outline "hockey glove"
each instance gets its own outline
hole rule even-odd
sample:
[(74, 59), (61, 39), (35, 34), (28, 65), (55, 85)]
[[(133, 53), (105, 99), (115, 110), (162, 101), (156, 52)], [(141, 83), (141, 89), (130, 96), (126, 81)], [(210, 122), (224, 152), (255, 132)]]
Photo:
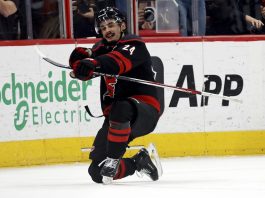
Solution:
[(77, 61), (72, 64), (72, 67), (75, 78), (77, 78), (81, 80), (89, 80), (94, 77), (93, 73), (95, 70), (95, 69), (99, 67), (99, 66), (98, 62), (95, 59), (87, 58), (86, 59), (80, 60)]
[(71, 54), (69, 60), (69, 64), (72, 68), (72, 64), (77, 61), (80, 60), (87, 58), (91, 58), (89, 57), (93, 54), (92, 53), (91, 49), (88, 48), (78, 47), (74, 49)]

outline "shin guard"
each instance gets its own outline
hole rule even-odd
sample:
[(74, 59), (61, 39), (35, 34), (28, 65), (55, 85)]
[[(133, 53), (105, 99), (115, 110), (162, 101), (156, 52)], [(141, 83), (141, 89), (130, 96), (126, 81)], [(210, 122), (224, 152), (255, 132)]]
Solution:
[(122, 157), (126, 150), (126, 148), (131, 131), (130, 122), (121, 123), (112, 121), (110, 121), (110, 124), (108, 134), (108, 142), (107, 153), (108, 157), (114, 158), (117, 159)]

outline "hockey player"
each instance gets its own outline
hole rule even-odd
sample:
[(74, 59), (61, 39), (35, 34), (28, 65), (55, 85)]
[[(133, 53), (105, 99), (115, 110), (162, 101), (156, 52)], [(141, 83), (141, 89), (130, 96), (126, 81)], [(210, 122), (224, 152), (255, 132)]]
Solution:
[[(93, 149), (90, 154), (91, 163), (88, 170), (91, 177), (94, 182), (107, 184), (112, 182), (113, 179), (120, 179), (135, 173), (134, 171), (143, 172), (153, 180), (158, 180), (158, 172), (157, 168), (151, 160), (146, 149), (141, 149), (136, 155), (131, 158), (122, 158), (130, 141), (136, 138), (148, 134), (154, 130), (159, 118), (160, 105), (158, 99), (156, 88), (151, 86), (117, 79), (112, 77), (101, 77), (100, 93), (101, 105), (105, 119), (104, 123), (95, 138), (93, 145)], [(145, 44), (141, 38), (135, 35), (126, 34), (126, 20), (123, 14), (117, 9), (113, 7), (107, 7), (98, 12), (95, 17), (96, 29), (98, 33), (102, 36), (102, 40), (98, 42), (90, 49), (78, 47), (72, 52), (69, 59), (69, 63), (73, 70), (72, 72), (77, 79), (84, 80), (88, 80), (94, 77), (93, 72), (99, 72), (109, 74), (116, 74), (152, 81), (154, 81), (154, 72), (152, 71), (151, 58)]]

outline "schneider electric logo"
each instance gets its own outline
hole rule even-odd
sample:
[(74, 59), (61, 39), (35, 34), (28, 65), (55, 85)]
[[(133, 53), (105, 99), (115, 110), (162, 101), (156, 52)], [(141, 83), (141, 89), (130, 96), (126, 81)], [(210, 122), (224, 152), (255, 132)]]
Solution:
[(14, 118), (14, 125), (17, 130), (21, 130), (25, 127), (28, 120), (29, 110), (29, 106), (27, 102), (28, 101), (22, 101), (17, 105), (16, 112)]
[(21, 131), (28, 125), (34, 126), (41, 125), (47, 125), (54, 124), (54, 125), (79, 122), (86, 122), (90, 121), (87, 113), (84, 108), (78, 109), (78, 105), (70, 106), (66, 102), (73, 101), (87, 101), (87, 90), (90, 85), (91, 87), (91, 81), (85, 81), (67, 80), (65, 71), (61, 71), (61, 76), (56, 75), (56, 79), (53, 75), (52, 71), (50, 71), (47, 76), (46, 81), (30, 82), (32, 81), (24, 82), (19, 82), (14, 73), (11, 74), (11, 78), (0, 87), (0, 103), (9, 106), (15, 105), (15, 111), (13, 114), (13, 123), (16, 130)]

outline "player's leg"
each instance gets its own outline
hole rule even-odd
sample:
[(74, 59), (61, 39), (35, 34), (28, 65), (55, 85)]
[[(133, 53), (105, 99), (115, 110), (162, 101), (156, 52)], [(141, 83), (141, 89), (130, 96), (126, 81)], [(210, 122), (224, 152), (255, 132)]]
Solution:
[[(130, 127), (129, 124), (129, 120), (134, 120), (134, 107), (127, 101), (122, 101), (113, 105), (112, 111), (110, 117), (113, 120), (105, 119), (104, 123), (102, 127), (99, 131), (96, 136), (93, 144), (93, 148), (90, 154), (91, 163), (88, 171), (93, 181), (98, 183), (102, 183), (102, 173), (100, 173), (102, 168), (106, 163), (105, 159), (109, 159), (110, 157), (114, 157), (111, 159), (119, 159), (114, 169), (111, 168), (111, 170), (107, 168), (108, 174), (112, 174), (111, 175), (113, 179), (119, 179), (135, 173), (136, 167), (135, 163), (130, 159), (120, 159), (126, 149), (128, 142), (128, 137), (122, 142), (109, 141), (109, 140), (124, 139), (119, 137), (119, 131), (125, 128), (126, 130)], [(115, 131), (113, 135), (110, 135), (111, 131)], [(118, 111), (117, 109), (122, 109), (122, 111)], [(115, 118), (119, 116), (121, 118)], [(106, 166), (104, 170), (106, 172)], [(112, 162), (115, 163), (115, 161)]]
[(101, 167), (100, 169), (99, 164), (99, 163), (106, 158), (107, 139), (108, 129), (108, 119), (105, 119), (104, 123), (103, 123), (102, 127), (98, 132), (93, 143), (93, 144), (89, 157), (92, 160), (88, 170), (88, 172), (94, 182), (98, 183), (102, 183), (102, 177), (100, 174)]
[[(139, 137), (143, 136), (152, 132), (156, 126), (157, 123), (159, 118), (159, 114), (156, 109), (149, 105), (136, 100), (131, 100), (136, 109), (136, 119), (135, 119), (133, 124), (132, 125), (132, 130), (130, 138), (130, 142), (131, 141), (136, 138)], [(136, 155), (131, 158), (135, 164), (136, 165), (136, 169), (137, 171), (146, 175), (152, 179), (153, 181), (158, 180), (159, 175), (158, 174), (158, 170), (156, 166), (152, 161), (148, 152), (145, 148), (142, 148)]]
[(130, 102), (126, 100), (122, 100), (114, 102), (112, 105), (109, 116), (109, 126), (107, 138), (107, 155), (106, 159), (102, 163), (102, 168), (100, 173), (103, 177), (103, 183), (110, 183), (114, 179), (116, 175), (121, 175), (117, 178), (121, 178), (125, 176), (124, 174), (126, 171), (125, 161), (121, 159), (126, 150), (131, 132), (131, 122), (135, 119), (136, 113), (134, 106)]
[[(157, 171), (149, 156), (144, 151), (140, 151), (134, 158), (125, 158), (121, 159), (126, 150), (128, 143), (133, 139), (147, 134), (153, 131), (156, 125), (157, 121), (159, 117), (157, 111), (151, 106), (141, 102), (133, 100), (126, 100), (122, 101), (119, 101), (114, 104), (111, 110), (110, 116), (108, 136), (107, 158), (102, 162), (103, 167), (101, 170), (100, 174), (103, 175), (103, 183), (110, 183), (114, 179), (119, 179), (132, 174), (135, 172), (135, 169), (146, 169), (148, 166), (153, 168), (148, 170), (150, 172), (149, 177), (152, 173), (151, 179), (156, 180), (158, 179), (157, 175)], [(144, 162), (147, 166), (143, 166)], [(140, 168), (139, 164), (142, 164)]]

